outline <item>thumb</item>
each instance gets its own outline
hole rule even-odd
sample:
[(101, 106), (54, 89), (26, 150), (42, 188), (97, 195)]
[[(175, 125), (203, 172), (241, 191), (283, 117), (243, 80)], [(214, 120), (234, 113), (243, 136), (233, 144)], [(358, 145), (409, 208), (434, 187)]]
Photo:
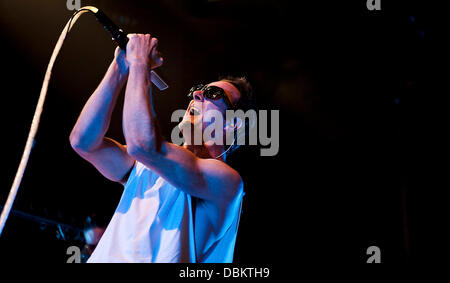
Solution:
[(125, 51), (123, 50), (118, 46), (117, 46), (114, 53), (115, 58), (117, 58), (121, 56), (124, 56), (125, 55)]
[(159, 67), (162, 65), (164, 60), (163, 59), (162, 53), (160, 52), (155, 48), (152, 51), (151, 56), (153, 63), (152, 69)]

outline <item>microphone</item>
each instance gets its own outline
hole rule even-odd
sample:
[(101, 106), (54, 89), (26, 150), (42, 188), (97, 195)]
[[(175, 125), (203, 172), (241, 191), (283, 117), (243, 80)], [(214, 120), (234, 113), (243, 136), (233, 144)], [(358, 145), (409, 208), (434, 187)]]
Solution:
[[(112, 36), (112, 40), (116, 42), (116, 43), (122, 50), (126, 50), (126, 46), (129, 39), (128, 38), (122, 29), (117, 26), (100, 10), (94, 7), (90, 7), (90, 11), (94, 14), (98, 22), (102, 24), (105, 30), (109, 32)], [(151, 69), (151, 79), (152, 83), (156, 85), (160, 91), (167, 89), (168, 87), (167, 83), (155, 72)]]

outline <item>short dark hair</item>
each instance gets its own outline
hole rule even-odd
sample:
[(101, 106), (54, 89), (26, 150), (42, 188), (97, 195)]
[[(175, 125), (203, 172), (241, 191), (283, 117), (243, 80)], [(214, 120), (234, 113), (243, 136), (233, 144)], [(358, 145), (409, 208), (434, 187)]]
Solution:
[[(247, 111), (252, 109), (256, 111), (256, 105), (252, 87), (246, 77), (236, 77), (228, 75), (229, 76), (224, 76), (219, 78), (220, 81), (224, 81), (230, 83), (239, 90), (240, 96), (239, 100), (235, 106), (233, 110), (241, 110), (245, 113)], [(237, 144), (237, 132), (235, 132), (235, 140), (233, 144), (226, 155), (228, 156), (238, 148), (240, 147)], [(244, 122), (245, 130), (245, 136), (249, 136), (249, 122), (246, 118)]]
[(219, 78), (220, 81), (224, 81), (229, 83), (231, 84), (239, 90), (241, 96), (238, 102), (235, 106), (234, 108), (243, 110), (245, 112), (250, 109), (254, 109), (255, 104), (254, 101), (253, 92), (251, 84), (249, 83), (246, 77), (245, 77), (224, 76)]

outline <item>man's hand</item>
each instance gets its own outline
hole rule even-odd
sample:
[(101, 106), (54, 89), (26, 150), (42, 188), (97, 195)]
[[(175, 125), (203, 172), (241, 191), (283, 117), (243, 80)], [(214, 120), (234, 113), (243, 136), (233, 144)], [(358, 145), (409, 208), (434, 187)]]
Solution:
[(148, 66), (149, 68), (154, 69), (161, 66), (163, 62), (163, 59), (160, 52), (157, 50), (158, 42), (157, 38), (153, 37), (149, 34), (128, 34), (129, 42), (127, 43), (126, 58), (127, 62), (131, 65), (136, 64), (143, 64)]
[(126, 54), (124, 50), (123, 50), (119, 47), (117, 47), (115, 51), (114, 58), (114, 62), (118, 67), (119, 72), (121, 76), (128, 76), (129, 69), (129, 65), (127, 60), (126, 59)]

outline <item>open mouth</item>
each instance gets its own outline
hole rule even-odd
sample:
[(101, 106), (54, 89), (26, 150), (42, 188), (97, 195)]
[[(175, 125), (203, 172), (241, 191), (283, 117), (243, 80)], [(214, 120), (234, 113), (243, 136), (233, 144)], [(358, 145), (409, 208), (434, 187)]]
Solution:
[(199, 109), (194, 106), (191, 106), (189, 113), (190, 115), (195, 116), (200, 114), (200, 113)]

